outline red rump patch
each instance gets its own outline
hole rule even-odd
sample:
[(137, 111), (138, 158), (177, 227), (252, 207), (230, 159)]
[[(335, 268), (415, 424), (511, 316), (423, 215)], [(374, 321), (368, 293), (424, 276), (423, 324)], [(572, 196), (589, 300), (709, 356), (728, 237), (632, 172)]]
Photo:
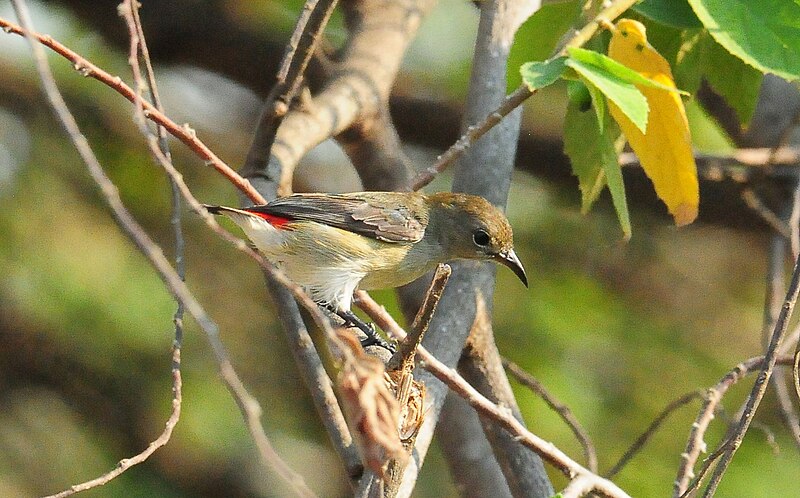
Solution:
[(282, 217), (274, 215), (250, 210), (245, 210), (248, 212), (255, 215), (260, 217), (276, 228), (280, 228), (292, 220), (288, 218)]

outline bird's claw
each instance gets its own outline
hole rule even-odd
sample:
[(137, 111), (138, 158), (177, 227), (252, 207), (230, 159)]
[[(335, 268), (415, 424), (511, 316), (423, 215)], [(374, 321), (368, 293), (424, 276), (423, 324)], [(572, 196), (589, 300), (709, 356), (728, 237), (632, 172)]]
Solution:
[(378, 346), (383, 348), (394, 354), (396, 351), (396, 347), (394, 344), (390, 343), (377, 334), (374, 324), (364, 324), (369, 331), (365, 330), (363, 328), (359, 327), (366, 336), (366, 338), (360, 341), (362, 348), (366, 348), (370, 346)]

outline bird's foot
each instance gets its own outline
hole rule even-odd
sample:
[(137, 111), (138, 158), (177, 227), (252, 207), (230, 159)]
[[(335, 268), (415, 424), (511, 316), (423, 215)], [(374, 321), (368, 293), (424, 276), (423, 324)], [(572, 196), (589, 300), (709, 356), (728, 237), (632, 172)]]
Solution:
[(384, 348), (393, 354), (396, 350), (396, 346), (383, 339), (376, 331), (374, 324), (365, 322), (356, 315), (350, 311), (337, 310), (329, 306), (327, 308), (342, 319), (345, 327), (356, 327), (367, 337), (360, 341), (362, 348), (373, 346), (378, 346)]
[(360, 341), (362, 348), (365, 348), (371, 346), (378, 346), (383, 348), (394, 354), (396, 351), (396, 346), (383, 339), (376, 331), (374, 324), (361, 322), (366, 328), (363, 328), (357, 324), (355, 324), (367, 337)]

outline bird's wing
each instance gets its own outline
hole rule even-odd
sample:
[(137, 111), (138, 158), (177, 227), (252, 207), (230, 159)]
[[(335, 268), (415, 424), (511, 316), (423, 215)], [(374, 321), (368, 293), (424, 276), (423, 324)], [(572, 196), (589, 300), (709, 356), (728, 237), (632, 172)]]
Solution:
[(276, 199), (266, 205), (249, 207), (245, 210), (261, 216), (284, 218), (290, 220), (312, 221), (388, 242), (416, 242), (422, 238), (427, 224), (427, 218), (422, 196), (413, 194), (382, 193), (367, 192), (355, 194), (297, 194)]

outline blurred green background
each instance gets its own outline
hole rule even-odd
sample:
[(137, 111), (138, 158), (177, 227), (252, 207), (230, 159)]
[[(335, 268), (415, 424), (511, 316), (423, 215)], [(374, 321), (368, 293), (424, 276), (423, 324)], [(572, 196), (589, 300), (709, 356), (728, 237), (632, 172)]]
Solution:
[[(31, 496), (52, 493), (110, 470), (120, 459), (139, 452), (162, 431), (171, 403), (170, 351), (175, 304), (145, 260), (117, 228), (85, 168), (44, 104), (26, 44), (18, 37), (0, 33), (0, 449), (0, 496)], [(759, 354), (767, 233), (759, 228), (727, 228), (701, 221), (677, 231), (662, 210), (633, 209), (633, 240), (624, 243), (607, 197), (591, 214), (581, 215), (577, 182), (553, 182), (520, 171), (514, 176), (509, 207), (518, 252), (529, 273), (532, 288), (525, 290), (510, 272), (500, 270), (494, 320), (500, 351), (536, 376), (571, 408), (596, 442), (602, 471), (608, 469), (666, 404), (687, 391), (712, 385), (737, 362)], [(347, 496), (345, 478), (295, 369), (257, 266), (210, 233), (192, 213), (184, 214), (189, 285), (215, 320), (240, 374), (264, 408), (264, 425), (277, 450), (321, 496)], [(182, 417), (169, 444), (144, 463), (88, 496), (152, 497), (283, 496), (288, 490), (259, 465), (254, 447), (235, 404), (217, 376), (216, 365), (201, 330), (188, 318), (183, 355), (184, 400)], [(173, 252), (169, 183), (148, 154), (127, 102), (95, 81), (79, 77), (66, 62), (50, 57), (60, 84), (85, 133), (129, 208), (170, 256)], [(156, 67), (168, 114), (177, 122), (188, 122), (218, 155), (234, 166), (242, 164), (261, 98), (230, 79), (187, 64), (173, 63)], [(469, 3), (446, 0), (435, 9), (406, 58), (397, 88), (405, 94), (457, 105), (465, 93), (478, 12)], [(769, 395), (723, 483), (718, 496), (799, 496), (791, 475), (800, 475), (800, 460)], [(634, 497), (669, 495), (697, 404), (679, 411), (615, 480)], [(85, 18), (77, 18), (57, 2), (32, 3), (35, 25), (106, 69), (129, 80), (125, 54), (112, 48)], [(220, 2), (229, 20), (283, 42), (290, 31), (301, 2)], [(337, 146), (326, 142), (309, 156), (297, 173), (297, 188), (328, 190), (358, 190), (357, 180)], [(211, 203), (237, 203), (234, 188), (175, 142), (175, 162), (200, 201)], [(530, 428), (580, 461), (582, 452), (566, 426), (531, 393), (515, 384), (521, 407)], [(514, 54), (515, 63), (544, 58), (556, 41), (537, 34), (536, 25), (570, 26), (575, 3), (550, 6), (521, 31)], [(529, 102), (524, 127), (533, 136), (557, 140), (564, 111), (564, 87), (556, 87)], [(422, 472), (415, 497), (451, 496), (456, 492), (435, 446)], [(408, 151), (419, 168), (429, 164), (438, 151), (410, 146)], [(723, 405), (734, 412), (753, 380), (731, 390)], [(716, 419), (707, 440), (712, 446), (725, 431), (725, 414)], [(328, 31), (334, 43), (345, 36), (338, 17)], [(391, 291), (375, 294), (399, 318)], [(446, 174), (428, 190), (447, 189)], [(557, 490), (566, 483), (560, 475), (551, 473)], [(0, 16), (15, 19), (5, 3)]]

